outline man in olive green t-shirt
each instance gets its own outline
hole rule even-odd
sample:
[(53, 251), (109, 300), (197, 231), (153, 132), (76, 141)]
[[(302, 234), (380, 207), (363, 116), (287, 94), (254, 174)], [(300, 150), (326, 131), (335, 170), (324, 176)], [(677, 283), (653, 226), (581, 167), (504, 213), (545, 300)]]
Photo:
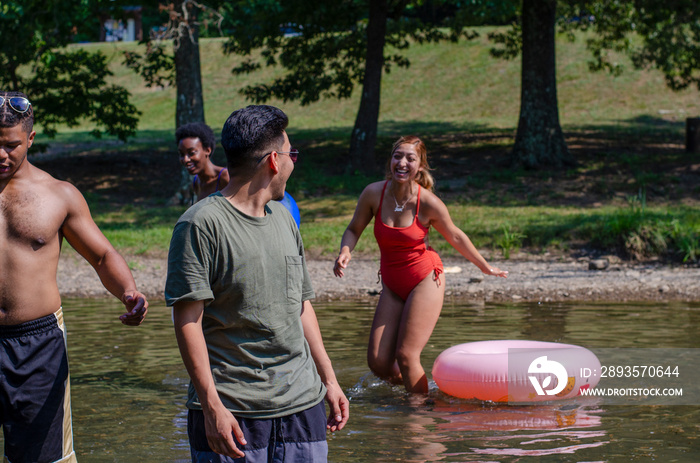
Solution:
[[(327, 458), (326, 429), (333, 431), (343, 428), (349, 416), (348, 402), (337, 381), (323, 344), (314, 309), (309, 301), (314, 295), (306, 266), (302, 240), (294, 219), (277, 200), (283, 198), (287, 180), (294, 168), (298, 152), (292, 149), (286, 132), (287, 116), (278, 108), (262, 105), (243, 108), (231, 114), (222, 131), (222, 140), (231, 179), (224, 189), (192, 206), (178, 221), (171, 241), (165, 292), (166, 302), (174, 308), (175, 329), (182, 357), (191, 379), (188, 395), (188, 431), (193, 461), (229, 462), (244, 455), (246, 462), (268, 461), (268, 455), (283, 455), (293, 461), (325, 462)], [(325, 417), (324, 396), (330, 408), (329, 417)]]

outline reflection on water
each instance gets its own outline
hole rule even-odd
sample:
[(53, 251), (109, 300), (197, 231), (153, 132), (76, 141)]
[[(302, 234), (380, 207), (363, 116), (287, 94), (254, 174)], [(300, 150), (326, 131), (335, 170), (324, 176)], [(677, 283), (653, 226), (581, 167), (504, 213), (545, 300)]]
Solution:
[[(513, 406), (469, 402), (444, 395), (433, 385), (429, 397), (413, 397), (398, 387), (389, 386), (369, 373), (365, 361), (365, 350), (374, 306), (348, 303), (320, 303), (315, 305), (328, 351), (351, 404), (351, 421), (345, 429), (329, 437), (330, 461), (335, 462), (528, 461), (659, 461), (696, 462), (699, 456), (700, 406), (608, 406), (591, 397), (529, 406)], [(120, 307), (110, 300), (64, 300), (72, 377), (75, 448), (81, 462), (189, 462), (184, 402), (188, 379), (177, 350), (169, 309), (161, 305), (152, 306), (147, 323), (136, 329), (122, 326), (117, 319)], [(592, 348), (631, 347), (699, 348), (700, 304), (675, 303), (671, 304), (603, 305), (524, 304), (512, 305), (446, 305), (422, 360), (428, 372), (439, 352), (455, 344), (488, 339), (527, 339), (570, 343)]]

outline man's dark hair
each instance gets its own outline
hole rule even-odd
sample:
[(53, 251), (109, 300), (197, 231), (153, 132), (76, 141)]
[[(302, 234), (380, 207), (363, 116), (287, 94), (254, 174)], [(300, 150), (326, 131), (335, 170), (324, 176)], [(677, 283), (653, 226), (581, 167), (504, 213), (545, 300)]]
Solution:
[(278, 108), (267, 105), (251, 105), (244, 108), (234, 111), (225, 122), (222, 131), (221, 141), (227, 160), (229, 171), (238, 172), (251, 172), (263, 156), (273, 150), (280, 149), (283, 143), (283, 134), (288, 124), (288, 118), (284, 112)]
[(189, 138), (198, 138), (205, 149), (209, 148), (213, 151), (215, 150), (216, 144), (215, 136), (211, 128), (203, 122), (186, 123), (178, 128), (177, 129), (175, 134), (176, 142), (178, 145), (182, 139)]
[[(9, 101), (5, 101), (4, 105), (0, 109), (0, 128), (10, 128), (22, 123), (22, 128), (27, 134), (32, 133), (34, 121), (33, 107), (31, 105), (27, 111), (23, 113), (19, 113), (10, 107)], [(19, 97), (28, 98), (24, 93), (11, 91), (0, 91), (0, 96), (4, 97), (6, 100), (13, 97)]]

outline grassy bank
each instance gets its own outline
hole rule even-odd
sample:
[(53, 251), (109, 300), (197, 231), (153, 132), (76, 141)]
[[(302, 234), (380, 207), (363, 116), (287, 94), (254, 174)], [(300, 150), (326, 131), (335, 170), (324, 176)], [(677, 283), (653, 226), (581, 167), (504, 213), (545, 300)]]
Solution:
[[(684, 118), (700, 116), (700, 95), (696, 89), (675, 93), (667, 89), (659, 72), (633, 70), (629, 63), (621, 77), (590, 73), (587, 68), (588, 55), (581, 40), (571, 43), (561, 39), (557, 45), (560, 117), (576, 166), (567, 170), (530, 172), (511, 169), (508, 157), (519, 114), (520, 62), (491, 59), (485, 38), (457, 44), (419, 45), (408, 50), (411, 68), (394, 70), (383, 79), (377, 163), (380, 171), (392, 142), (401, 134), (416, 133), (426, 139), (439, 194), (447, 203), (455, 222), (483, 249), (505, 257), (522, 246), (533, 252), (593, 250), (600, 253), (613, 252), (631, 257), (663, 256), (679, 261), (697, 260), (700, 235), (700, 157), (684, 152)], [(168, 205), (180, 176), (173, 143), (175, 89), (149, 89), (121, 64), (121, 52), (135, 44), (82, 44), (110, 55), (115, 82), (128, 87), (142, 115), (138, 136), (125, 145), (109, 138), (96, 142), (88, 137), (89, 126), (64, 131), (55, 141), (39, 135), (36, 142), (50, 145), (47, 154), (35, 158), (36, 164), (58, 177), (71, 181), (85, 193), (100, 225), (116, 246), (128, 253), (162, 254), (166, 251), (172, 226), (183, 208)], [(290, 115), (290, 138), (303, 155), (287, 187), (302, 209), (302, 234), (311, 255), (335, 255), (342, 232), (353, 212), (356, 197), (368, 182), (382, 178), (346, 174), (344, 158), (359, 100), (358, 92), (346, 101), (326, 100), (305, 107), (273, 100)], [(201, 45), (206, 119), (216, 132), (231, 111), (248, 103), (236, 92), (242, 85), (271, 78), (280, 71), (265, 69), (247, 76), (234, 76), (229, 72), (239, 58), (220, 55), (221, 40), (203, 40)], [(375, 254), (376, 246), (368, 229), (357, 251)], [(453, 253), (443, 239), (433, 231), (430, 243), (445, 255)], [(217, 162), (223, 163), (221, 149), (216, 151)]]
[[(642, 260), (653, 257), (662, 257), (672, 261), (693, 263), (700, 257), (700, 211), (697, 207), (685, 206), (648, 208), (642, 211), (629, 208), (610, 206), (588, 209), (573, 207), (532, 206), (516, 207), (473, 206), (448, 201), (448, 206), (457, 225), (463, 229), (480, 249), (497, 258), (508, 258), (516, 251), (524, 249), (532, 253), (573, 253), (596, 254), (613, 253), (624, 257)], [(126, 207), (121, 210), (95, 214), (99, 225), (116, 247), (129, 254), (165, 254), (174, 222), (182, 211), (180, 207), (142, 209), (137, 207)], [(323, 198), (306, 199), (298, 202), (302, 213), (302, 234), (310, 257), (333, 257), (337, 254), (340, 238), (351, 216), (346, 213), (354, 208), (355, 198), (343, 196), (331, 199)], [(379, 255), (370, 226), (358, 244), (355, 254), (367, 256)], [(429, 243), (444, 256), (456, 256), (456, 252), (440, 235), (432, 230)], [(331, 204), (339, 213), (329, 214), (326, 210)], [(319, 212), (323, 216), (314, 218)]]

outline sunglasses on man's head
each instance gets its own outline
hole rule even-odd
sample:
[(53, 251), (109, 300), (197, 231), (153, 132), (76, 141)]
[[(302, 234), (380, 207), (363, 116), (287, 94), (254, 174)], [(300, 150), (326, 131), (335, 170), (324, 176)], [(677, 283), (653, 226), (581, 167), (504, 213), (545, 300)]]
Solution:
[(0, 107), (4, 106), (5, 102), (15, 111), (19, 113), (24, 113), (28, 111), (31, 106), (30, 102), (27, 98), (21, 97), (4, 97), (0, 96)]
[[(289, 155), (292, 162), (295, 163), (297, 162), (299, 153), (298, 149), (293, 149), (293, 148), (289, 150), (291, 151), (286, 152), (278, 151), (273, 151), (279, 154), (285, 155), (283, 154)], [(269, 152), (259, 159), (257, 164), (260, 164), (264, 158), (272, 153), (273, 152)]]

